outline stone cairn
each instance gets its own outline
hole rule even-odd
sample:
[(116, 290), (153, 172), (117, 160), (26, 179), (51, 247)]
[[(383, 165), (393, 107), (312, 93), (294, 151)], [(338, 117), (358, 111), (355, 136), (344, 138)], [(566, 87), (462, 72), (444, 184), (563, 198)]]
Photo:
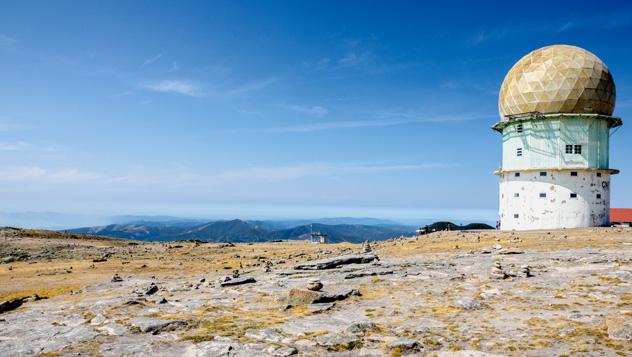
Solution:
[(265, 262), (265, 272), (268, 273), (272, 272), (272, 268), (273, 264), (272, 262), (268, 260), (268, 261)]
[(362, 252), (364, 253), (368, 253), (372, 252), (372, 248), (368, 240), (365, 240), (362, 246)]
[(521, 276), (526, 278), (534, 276), (531, 273), (530, 269), (531, 269), (529, 265), (522, 265), (520, 269), (520, 274)]
[(498, 261), (496, 261), (493, 266), (490, 273), (490, 278), (492, 279), (496, 279), (501, 280), (507, 278), (507, 274), (503, 271), (501, 263)]

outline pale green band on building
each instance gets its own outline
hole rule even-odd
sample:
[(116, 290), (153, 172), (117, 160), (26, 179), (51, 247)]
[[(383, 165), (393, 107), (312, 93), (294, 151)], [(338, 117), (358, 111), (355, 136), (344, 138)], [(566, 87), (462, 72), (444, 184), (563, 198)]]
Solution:
[[(609, 170), (609, 143), (610, 129), (620, 126), (622, 122), (620, 118), (600, 115), (582, 114), (529, 114), (496, 123), (493, 128), (502, 134), (503, 142), (502, 171), (528, 170), (535, 168), (557, 169), (561, 170), (570, 169), (584, 169)], [(577, 145), (581, 146), (580, 152), (576, 154), (575, 149)], [(568, 145), (572, 146), (569, 154), (566, 149)]]

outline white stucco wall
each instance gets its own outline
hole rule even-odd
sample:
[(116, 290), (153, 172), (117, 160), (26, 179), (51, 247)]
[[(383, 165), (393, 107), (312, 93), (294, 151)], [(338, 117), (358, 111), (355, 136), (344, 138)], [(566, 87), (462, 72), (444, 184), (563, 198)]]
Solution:
[[(598, 171), (578, 169), (574, 170), (543, 170), (520, 171), (520, 177), (515, 177), (514, 171), (500, 173), (500, 212), (501, 230), (523, 230), (569, 228), (609, 225), (610, 189), (610, 176), (608, 172), (603, 170)], [(545, 171), (548, 175), (540, 177), (540, 171)], [(577, 197), (571, 199), (571, 193), (576, 193)], [(571, 172), (577, 172), (577, 176), (571, 176)], [(539, 197), (542, 192), (547, 197)], [(601, 177), (596, 176), (599, 171)], [(601, 197), (597, 198), (598, 193)]]

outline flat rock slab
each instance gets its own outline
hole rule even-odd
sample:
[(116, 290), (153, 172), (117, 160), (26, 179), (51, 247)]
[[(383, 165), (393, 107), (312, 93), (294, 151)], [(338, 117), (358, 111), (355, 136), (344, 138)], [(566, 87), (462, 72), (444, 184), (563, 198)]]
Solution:
[(623, 313), (619, 316), (609, 317), (606, 321), (608, 333), (610, 338), (615, 339), (627, 341), (632, 341), (632, 312), (628, 313), (629, 314)]
[(514, 255), (522, 254), (526, 253), (522, 250), (514, 248), (505, 248), (497, 251), (496, 253), (502, 255)]
[(391, 275), (395, 272), (392, 270), (372, 270), (370, 271), (363, 271), (351, 273), (344, 276), (344, 279), (351, 279), (369, 276), (387, 275)]
[(431, 354), (432, 356), (443, 357), (503, 357), (503, 355), (488, 353), (480, 351), (472, 350), (463, 350), (459, 351), (440, 351)]
[(219, 284), (223, 287), (230, 286), (242, 285), (243, 284), (256, 283), (256, 279), (252, 278), (253, 277), (250, 277), (246, 278), (240, 278), (229, 280), (221, 283)]
[(328, 291), (314, 291), (303, 289), (291, 289), (288, 295), (288, 304), (295, 306), (309, 304), (314, 304), (331, 303), (337, 301), (343, 300), (351, 296), (360, 295), (359, 291), (357, 289), (349, 288), (345, 288)]
[(335, 303), (315, 303), (317, 304), (312, 304), (308, 306), (308, 310), (313, 314), (315, 314), (325, 312), (331, 310), (335, 305)]
[(14, 299), (0, 302), (0, 313), (10, 311), (16, 309), (22, 305), (23, 303), (23, 299), (21, 298), (16, 298), (18, 299)]
[(248, 329), (245, 333), (245, 337), (251, 338), (257, 340), (269, 342), (280, 342), (284, 340), (283, 335), (272, 329)]
[(331, 351), (346, 351), (351, 350), (355, 348), (361, 347), (361, 340), (357, 336), (345, 334), (337, 333), (330, 333), (316, 337), (316, 342), (321, 346)]
[(353, 264), (364, 264), (372, 262), (379, 259), (376, 255), (370, 254), (366, 254), (364, 255), (349, 255), (341, 256), (308, 262), (295, 266), (295, 270), (320, 270), (333, 269), (344, 265)]
[(176, 320), (165, 320), (153, 318), (141, 317), (129, 319), (130, 324), (138, 329), (142, 332), (147, 333), (152, 333), (156, 334), (160, 332), (165, 331), (173, 330), (179, 327), (187, 325), (186, 321)]

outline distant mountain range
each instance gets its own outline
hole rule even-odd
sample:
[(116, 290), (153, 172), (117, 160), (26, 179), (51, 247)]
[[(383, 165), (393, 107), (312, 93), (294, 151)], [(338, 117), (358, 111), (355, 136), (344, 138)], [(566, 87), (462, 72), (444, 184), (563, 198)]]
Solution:
[[(201, 223), (197, 220), (178, 220), (140, 221), (118, 224), (71, 229), (66, 231), (136, 240), (155, 241), (195, 240), (218, 242), (259, 242), (275, 240), (301, 240), (308, 239), (311, 231), (327, 234), (330, 242), (348, 242), (359, 243), (365, 241), (384, 240), (394, 237), (415, 235), (414, 227), (400, 225), (394, 222), (368, 218), (353, 219), (349, 218), (332, 218), (317, 220), (321, 222), (305, 223), (309, 221), (247, 221), (238, 219), (207, 222)], [(458, 226), (449, 222), (440, 222), (430, 226), (437, 230), (443, 230), (449, 226), (451, 230), (468, 229), (492, 229), (489, 225), (481, 224)], [(348, 223), (337, 223), (340, 222), (361, 222), (370, 224)], [(330, 224), (319, 223), (324, 221)]]
[(274, 240), (299, 240), (308, 239), (310, 231), (318, 231), (328, 235), (330, 242), (361, 242), (365, 240), (383, 240), (402, 235), (409, 235), (414, 233), (413, 229), (395, 226), (390, 227), (384, 226), (353, 224), (324, 224), (318, 223), (297, 225), (289, 228), (278, 228), (287, 226), (289, 222), (261, 221), (247, 221), (236, 219), (225, 221), (215, 221), (200, 224), (196, 222), (138, 222), (72, 229), (66, 231), (138, 240), (152, 241), (196, 240), (219, 242), (258, 242)]

